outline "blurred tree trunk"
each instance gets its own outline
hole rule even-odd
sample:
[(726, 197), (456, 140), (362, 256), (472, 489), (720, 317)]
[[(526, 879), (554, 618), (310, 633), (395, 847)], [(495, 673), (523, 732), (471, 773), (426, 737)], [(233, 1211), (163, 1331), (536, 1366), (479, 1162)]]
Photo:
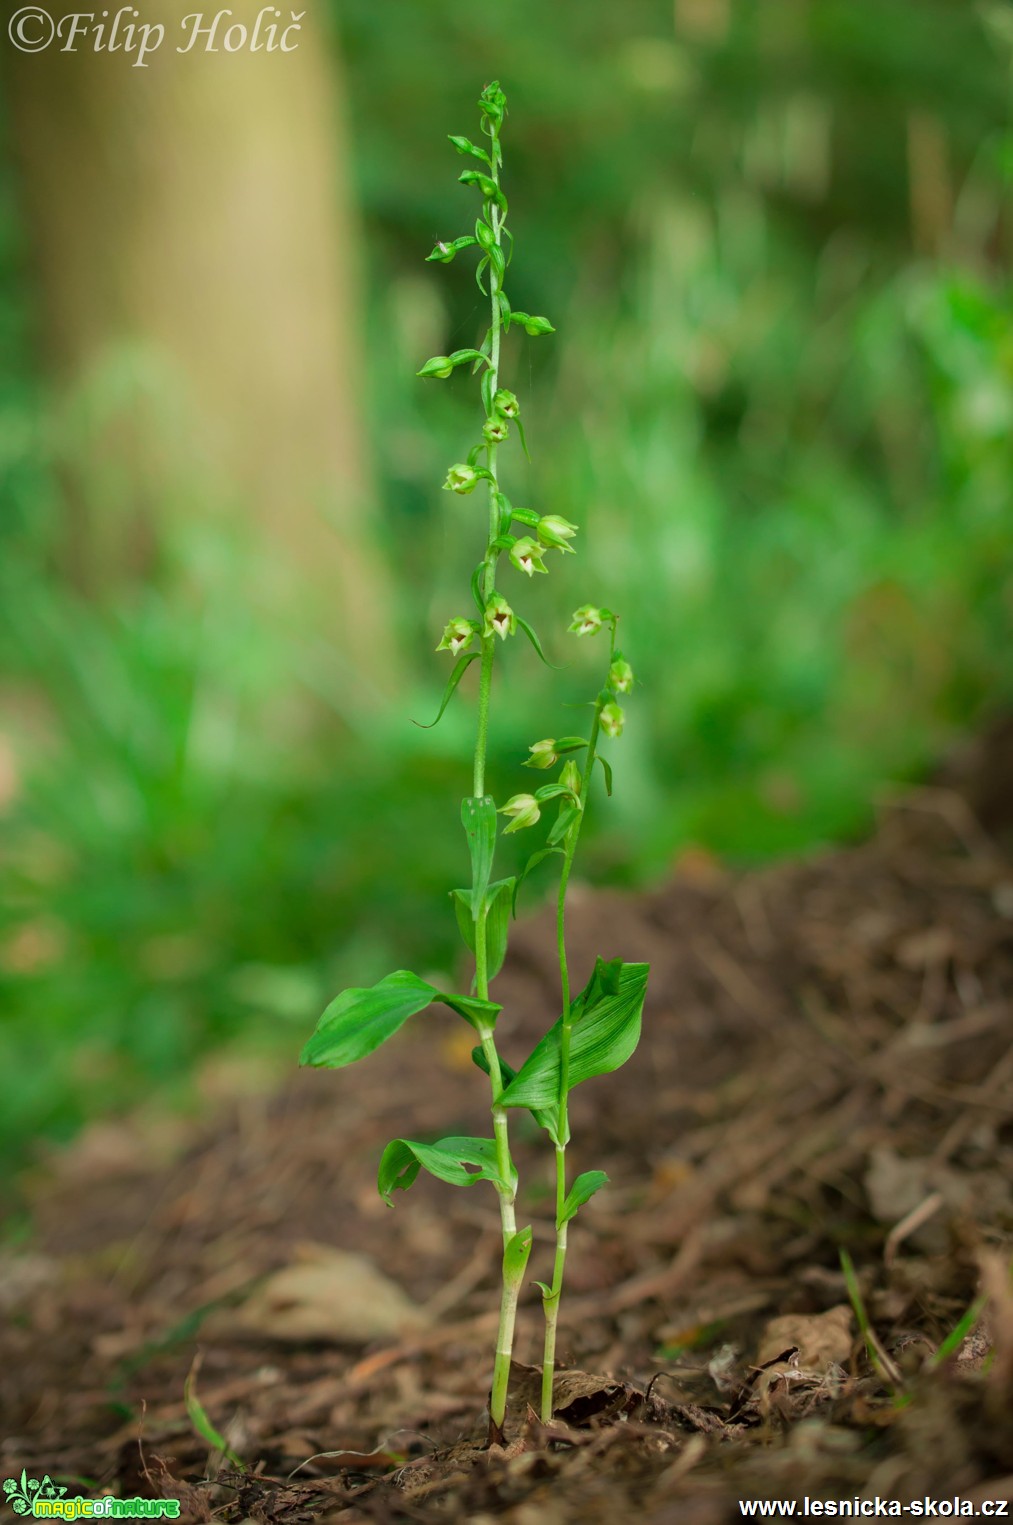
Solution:
[[(368, 685), (390, 675), (383, 567), (368, 533), (372, 501), (362, 425), (361, 295), (356, 265), (357, 231), (347, 183), (338, 69), (309, 9), (303, 14), (294, 52), (176, 52), (184, 7), (139, 0), (140, 21), (166, 24), (165, 42), (141, 69), (124, 53), (97, 52), (86, 37), (73, 54), (56, 47), (28, 56), (5, 46), (12, 131), (20, 155), (48, 357), (66, 409), (60, 436), (69, 457), (73, 510), (65, 541), (74, 576), (97, 593), (119, 577), (147, 572), (164, 536), (197, 515), (233, 529), (252, 553), (250, 597), (299, 604), (299, 617), (340, 640)], [(232, 0), (233, 18), (251, 27), (262, 5)], [(54, 17), (75, 9), (67, 0), (58, 0)]]

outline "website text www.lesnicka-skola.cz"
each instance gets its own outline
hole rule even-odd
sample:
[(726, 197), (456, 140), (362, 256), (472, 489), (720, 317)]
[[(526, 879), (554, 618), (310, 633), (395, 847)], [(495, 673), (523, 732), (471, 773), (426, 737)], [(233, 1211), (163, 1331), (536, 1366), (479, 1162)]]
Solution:
[(928, 1496), (906, 1502), (878, 1497), (855, 1497), (843, 1499), (811, 1499), (807, 1496), (800, 1500), (739, 1500), (739, 1509), (743, 1516), (760, 1518), (815, 1517), (864, 1519), (887, 1518), (945, 1519), (982, 1517), (992, 1519), (1010, 1517), (1009, 1499), (932, 1498)]

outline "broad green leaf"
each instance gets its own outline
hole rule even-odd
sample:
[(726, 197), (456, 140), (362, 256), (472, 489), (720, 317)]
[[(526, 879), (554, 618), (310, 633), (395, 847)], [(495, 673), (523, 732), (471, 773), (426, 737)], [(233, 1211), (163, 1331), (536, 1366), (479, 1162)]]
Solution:
[(416, 726), (423, 729), (434, 728), (440, 721), (458, 685), (471, 662), (480, 656), (481, 652), (470, 652), (460, 657), (453, 670), (446, 686), (437, 715), (433, 722), (427, 724), (413, 721)]
[(422, 1167), (439, 1179), (453, 1185), (468, 1186), (479, 1180), (488, 1180), (502, 1190), (508, 1189), (497, 1169), (495, 1140), (451, 1136), (431, 1145), (397, 1138), (387, 1145), (381, 1158), (378, 1174), (378, 1190), (391, 1207), (391, 1191), (410, 1189)]
[(546, 657), (539, 638), (530, 623), (518, 614), (517, 623), (527, 636), (540, 659), (545, 665), (555, 670), (562, 670), (561, 666), (551, 663)]
[(502, 1007), (473, 997), (443, 993), (410, 971), (395, 971), (372, 987), (350, 988), (339, 994), (326, 1009), (300, 1056), (300, 1064), (317, 1067), (342, 1068), (367, 1056), (392, 1037), (408, 1019), (435, 1002), (446, 1004), (476, 1028), (493, 1024)]
[[(535, 1109), (530, 1109), (533, 1117), (539, 1126), (553, 1133), (555, 1109), (545, 1112)], [(471, 1056), (474, 1063), (486, 1076), (490, 1075), (489, 1061), (484, 1050), (480, 1045), (472, 1049)], [(517, 1073), (502, 1055), (498, 1055), (501, 1079), (504, 1089), (513, 1081)]]
[[(587, 987), (575, 999), (572, 1006), (572, 1031), (568, 1074), (570, 1089), (590, 1078), (617, 1070), (633, 1053), (640, 1038), (642, 1010), (650, 967), (645, 963), (625, 964), (618, 960), (608, 964), (599, 959)], [(559, 1100), (561, 1018), (538, 1044), (499, 1100), (504, 1107), (550, 1108)]]
[(462, 820), (468, 841), (472, 872), (472, 916), (476, 921), (488, 888), (496, 843), (497, 827), (497, 814), (494, 799), (489, 795), (479, 798), (466, 798), (462, 803)]
[[(515, 884), (512, 877), (490, 885), (486, 894), (486, 944), (487, 978), (491, 981), (502, 967), (506, 951)], [(470, 890), (456, 889), (452, 892), (454, 899), (456, 916), (463, 940), (471, 952), (475, 952), (477, 923), (471, 912), (472, 898)]]
[(564, 1202), (557, 1224), (557, 1228), (562, 1226), (575, 1216), (579, 1209), (583, 1205), (603, 1186), (610, 1180), (606, 1173), (596, 1170), (585, 1172), (577, 1177)]

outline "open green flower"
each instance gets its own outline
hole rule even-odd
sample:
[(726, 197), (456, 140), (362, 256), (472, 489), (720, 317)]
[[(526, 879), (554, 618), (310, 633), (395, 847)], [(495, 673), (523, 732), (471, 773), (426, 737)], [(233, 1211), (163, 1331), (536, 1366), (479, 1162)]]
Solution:
[(602, 627), (603, 621), (601, 611), (593, 605), (583, 605), (573, 613), (573, 620), (568, 629), (570, 633), (574, 633), (580, 636), (596, 634)]
[(520, 409), (517, 397), (511, 391), (504, 389), (498, 389), (495, 394), (493, 400), (493, 409), (505, 419), (516, 419), (519, 415)]
[(442, 638), (436, 651), (449, 650), (452, 655), (456, 656), (470, 645), (478, 630), (477, 624), (473, 621), (463, 617), (455, 617), (449, 621), (444, 630)]
[(486, 638), (497, 634), (502, 640), (516, 632), (516, 617), (511, 607), (501, 594), (495, 593), (486, 606), (483, 634)]
[(533, 795), (521, 793), (514, 796), (497, 812), (511, 817), (510, 823), (504, 829), (504, 834), (508, 834), (536, 824), (541, 814), (539, 804)]
[(630, 664), (620, 657), (616, 657), (610, 667), (607, 681), (609, 686), (618, 693), (625, 694), (631, 691), (634, 680), (634, 675)]
[(564, 551), (573, 552), (574, 548), (567, 543), (577, 532), (578, 527), (558, 515), (550, 514), (539, 519), (536, 532), (540, 541), (546, 546)]
[(614, 739), (619, 737), (622, 733), (625, 719), (623, 710), (618, 704), (611, 702), (603, 706), (600, 715), (600, 723), (602, 731), (609, 737)]
[(486, 421), (482, 430), (484, 438), (491, 443), (500, 443), (505, 441), (509, 434), (509, 427), (503, 418), (491, 418)]
[(509, 553), (512, 564), (520, 571), (531, 577), (535, 573), (547, 573), (543, 560), (543, 548), (531, 536), (525, 536), (516, 540)]
[(450, 467), (444, 485), (444, 489), (463, 495), (471, 493), (479, 482), (479, 473), (475, 468), (463, 463), (458, 463)]

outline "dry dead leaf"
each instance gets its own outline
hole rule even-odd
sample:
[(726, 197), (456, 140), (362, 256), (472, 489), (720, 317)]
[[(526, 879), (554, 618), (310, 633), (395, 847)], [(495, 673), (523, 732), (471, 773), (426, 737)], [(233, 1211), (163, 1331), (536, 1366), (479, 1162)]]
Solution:
[(841, 1304), (819, 1314), (789, 1314), (776, 1317), (766, 1325), (758, 1346), (756, 1364), (762, 1366), (790, 1347), (798, 1347), (798, 1364), (801, 1369), (823, 1375), (834, 1365), (843, 1365), (851, 1354), (853, 1315), (850, 1306)]
[(358, 1345), (427, 1328), (427, 1316), (411, 1301), (401, 1287), (385, 1276), (367, 1256), (307, 1242), (297, 1247), (298, 1261), (268, 1276), (240, 1307), (213, 1315), (214, 1333), (240, 1333), (288, 1341), (324, 1340)]

